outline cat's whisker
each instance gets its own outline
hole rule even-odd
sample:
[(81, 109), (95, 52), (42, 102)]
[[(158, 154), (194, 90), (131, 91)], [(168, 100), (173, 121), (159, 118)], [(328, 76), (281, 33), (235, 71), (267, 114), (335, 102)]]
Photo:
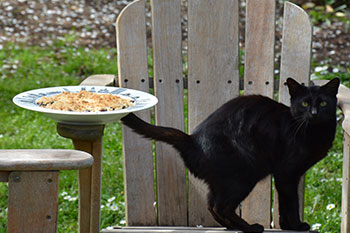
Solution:
[(302, 125), (304, 121), (303, 117), (299, 116), (300, 117), (295, 117), (295, 122), (294, 120), (290, 126), (289, 130), (294, 131), (298, 131), (300, 126)]
[[(301, 129), (303, 130), (303, 132), (306, 130), (307, 126), (307, 121), (304, 120), (303, 119), (297, 127), (294, 135), (294, 139), (296, 139), (298, 134)], [(298, 121), (297, 123), (299, 123)]]

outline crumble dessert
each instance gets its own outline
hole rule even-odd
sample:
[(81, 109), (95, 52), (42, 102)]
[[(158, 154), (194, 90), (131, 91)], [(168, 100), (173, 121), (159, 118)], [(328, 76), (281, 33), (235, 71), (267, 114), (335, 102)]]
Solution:
[(134, 101), (129, 99), (125, 99), (115, 95), (109, 94), (94, 93), (84, 90), (77, 93), (65, 92), (54, 96), (48, 97), (44, 96), (37, 100), (37, 104), (41, 107), (57, 110), (67, 111), (82, 112), (98, 112), (111, 111), (123, 109), (127, 108), (134, 105)]

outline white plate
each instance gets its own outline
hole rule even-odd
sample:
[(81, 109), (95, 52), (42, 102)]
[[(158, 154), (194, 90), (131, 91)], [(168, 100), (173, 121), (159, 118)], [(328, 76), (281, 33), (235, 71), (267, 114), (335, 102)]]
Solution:
[[(17, 95), (13, 98), (13, 102), (20, 107), (34, 111), (41, 112), (56, 121), (72, 124), (104, 124), (110, 122), (118, 121), (129, 113), (144, 110), (152, 107), (157, 104), (158, 101), (156, 97), (148, 93), (136, 90), (123, 88), (104, 86), (63, 86), (61, 87), (54, 87), (32, 90), (21, 93)], [(131, 99), (135, 101), (135, 105), (124, 109), (112, 111), (100, 112), (76, 112), (56, 110), (44, 108), (39, 106), (36, 101), (43, 96), (51, 96), (59, 94), (64, 91), (73, 92), (78, 92), (82, 90), (85, 90), (97, 93), (106, 94), (108, 93), (122, 97)]]

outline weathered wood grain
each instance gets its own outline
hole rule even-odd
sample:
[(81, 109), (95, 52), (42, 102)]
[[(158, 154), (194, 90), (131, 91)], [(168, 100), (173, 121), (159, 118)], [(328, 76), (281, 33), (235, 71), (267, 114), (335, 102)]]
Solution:
[(81, 233), (86, 233), (90, 232), (92, 233), (99, 232), (100, 218), (100, 209), (101, 187), (102, 163), (102, 139), (104, 132), (104, 125), (73, 125), (61, 123), (57, 123), (57, 131), (61, 136), (72, 139), (74, 146), (76, 150), (84, 151), (92, 155), (94, 159), (94, 162), (92, 166), (86, 169), (79, 170), (79, 229)]
[[(188, 110), (188, 116), (189, 132), (192, 132), (195, 127), (222, 104), (239, 94), (239, 77), (238, 66), (239, 62), (238, 49), (239, 42), (238, 23), (238, 1), (230, 0), (188, 0), (188, 23), (189, 27), (188, 34), (188, 93), (189, 97)], [(189, 224), (192, 226), (198, 225), (209, 226), (213, 226), (217, 225), (207, 209), (207, 205), (205, 187), (190, 174), (189, 181)]]
[(73, 138), (73, 143), (76, 150), (85, 151), (89, 153), (93, 156), (94, 160), (92, 167), (85, 169), (78, 170), (79, 174), (79, 231), (89, 233), (87, 232), (94, 233), (99, 232), (100, 228), (100, 212), (101, 190), (102, 168), (102, 136), (94, 141), (88, 141), (74, 140)]
[(271, 195), (272, 185), (271, 176), (267, 176), (267, 177), (258, 183), (254, 188), (247, 198), (242, 202), (241, 207), (241, 217), (249, 223), (252, 224), (258, 223), (262, 225), (266, 228), (270, 228), (271, 220), (271, 210), (272, 202)]
[[(155, 118), (156, 124), (180, 129), (184, 131), (184, 101), (182, 71), (182, 48), (181, 43), (182, 39), (181, 24), (181, 0), (151, 0), (152, 12), (152, 31), (154, 75), (154, 82), (155, 94), (159, 101), (156, 107)], [(156, 159), (157, 181), (157, 194), (158, 224), (162, 225), (187, 226), (186, 170), (181, 158), (175, 150), (170, 146), (164, 143), (156, 142)]]
[(58, 121), (56, 129), (59, 135), (63, 137), (79, 141), (89, 141), (91, 142), (96, 140), (102, 137), (104, 133), (104, 125), (79, 125), (67, 124), (59, 122)]
[[(115, 227), (115, 229), (106, 230), (108, 229), (106, 229), (102, 230), (102, 233), (152, 233), (150, 232), (159, 233), (187, 233), (185, 232), (194, 233), (242, 233), (242, 231), (228, 230), (225, 228), (220, 227), (216, 228), (206, 227)], [(266, 233), (310, 233), (313, 231), (308, 231), (304, 232), (300, 231), (283, 231), (275, 229), (267, 229), (263, 232)], [(316, 233), (318, 232), (314, 232), (312, 233)]]
[(269, 0), (264, 1), (254, 0), (247, 0), (246, 5), (246, 17), (245, 52), (244, 93), (247, 94), (261, 94), (267, 96), (272, 97), (273, 93), (274, 58), (275, 28), (275, 0)]
[[(344, 115), (344, 119), (342, 123), (342, 126), (344, 130), (343, 153), (343, 175), (342, 192), (341, 223), (341, 232), (343, 233), (350, 232), (350, 184), (350, 135), (349, 137), (350, 129), (350, 89), (344, 85), (340, 85), (337, 96), (338, 100), (338, 105), (341, 109)], [(316, 85), (322, 85), (326, 83), (326, 80), (317, 80)]]
[(11, 150), (0, 150), (0, 171), (29, 170), (65, 170), (85, 168), (89, 167), (93, 164), (93, 159), (90, 154), (80, 151), (71, 150), (39, 149), (26, 150), (24, 149), (13, 149)]
[(101, 201), (101, 196), (102, 174), (102, 137), (100, 137), (100, 138), (92, 142), (92, 147), (91, 149), (94, 160), (93, 166), (91, 168), (91, 207), (90, 220), (91, 218), (90, 227), (90, 233), (96, 233), (100, 232), (101, 210), (100, 211)]
[(288, 77), (290, 77), (306, 85), (309, 85), (310, 74), (312, 35), (312, 25), (306, 12), (296, 5), (289, 2), (285, 2), (282, 40), (281, 62), (280, 75), (279, 102), (289, 105), (290, 102), (288, 89), (285, 83)]
[[(154, 186), (152, 144), (150, 140), (146, 140), (134, 133), (129, 129), (123, 126), (123, 134), (124, 176), (127, 225), (156, 225), (156, 214), (154, 206), (155, 197)], [(146, 30), (145, 13), (145, 0), (138, 0), (127, 6), (119, 15), (116, 26), (117, 32), (118, 73), (119, 83), (122, 87), (132, 88), (148, 92), (149, 90), (147, 62)], [(150, 111), (143, 111), (137, 114), (137, 115), (150, 123)]]
[(100, 74), (96, 75), (92, 75), (83, 80), (80, 84), (82, 86), (116, 86), (118, 85), (114, 85), (116, 81), (117, 77), (115, 75), (111, 74)]
[[(93, 162), (93, 159), (90, 154), (81, 151), (65, 150), (0, 150), (0, 156), (1, 170), (6, 170), (10, 171), (17, 170), (27, 171), (40, 170), (47, 170), (78, 169), (83, 169), (91, 166)], [(37, 174), (34, 172), (32, 173), (25, 172), (17, 174), (20, 178), (22, 173), (25, 180), (27, 176), (29, 176), (28, 181), (30, 183), (23, 187), (19, 186), (19, 190), (14, 190), (10, 191), (9, 201), (10, 200), (18, 197), (10, 197), (15, 192), (23, 191), (24, 193), (39, 192), (36, 189), (38, 185), (43, 185), (43, 181), (41, 175), (46, 173), (42, 172)], [(41, 230), (38, 228), (31, 228), (32, 225), (25, 226), (26, 229), (31, 229), (27, 232), (32, 232), (31, 230), (39, 232), (43, 232), (47, 225), (52, 224), (48, 229), (52, 228), (55, 223), (56, 213), (52, 213), (51, 218), (45, 221), (42, 217), (43, 224), (45, 224)], [(19, 230), (24, 226), (20, 224), (17, 228), (9, 227), (14, 230), (8, 232), (24, 232)], [(49, 211), (57, 211), (57, 208), (52, 210), (54, 202), (46, 206)], [(26, 202), (22, 203), (22, 207), (28, 204), (32, 204), (33, 200), (28, 200), (29, 203)], [(19, 217), (19, 219), (25, 218), (25, 216), (18, 216), (18, 213), (15, 213), (13, 218)], [(51, 176), (49, 171), (45, 176), (46, 177), (55, 176), (56, 172)], [(34, 183), (36, 178), (38, 184), (31, 184)], [(55, 230), (50, 230), (47, 232), (55, 232)], [(45, 193), (45, 187), (41, 190)], [(26, 225), (31, 222), (25, 221)], [(11, 218), (9, 221), (16, 221)], [(35, 223), (36, 224), (39, 228), (39, 223)], [(58, 175), (57, 177), (57, 181), (54, 181), (58, 183)], [(45, 209), (42, 205), (41, 209)], [(45, 196), (44, 201), (47, 199)], [(34, 194), (38, 196), (38, 193)], [(17, 202), (15, 205), (19, 205)], [(11, 183), (10, 179), (9, 183)]]
[(8, 182), (8, 177), (10, 173), (9, 171), (0, 171), (0, 182)]
[[(281, 60), (280, 85), (279, 92), (279, 102), (289, 106), (290, 104), (290, 97), (287, 86), (285, 84), (288, 77), (292, 77), (299, 82), (308, 85), (310, 78), (311, 47), (312, 43), (312, 25), (306, 12), (296, 5), (289, 2), (286, 2), (284, 6), (283, 31), (282, 43)], [(304, 176), (299, 185), (299, 198), (300, 206), (299, 204), (300, 217), (303, 218), (304, 202)], [(278, 193), (275, 191), (273, 220), (275, 227), (279, 227)]]
[(58, 196), (58, 178), (59, 172), (55, 171), (39, 172), (27, 171), (25, 172), (12, 172), (9, 177), (9, 191), (8, 214), (8, 232), (15, 233), (26, 233), (39, 232), (56, 233), (57, 229), (57, 218)]
[[(342, 180), (343, 178), (342, 189), (342, 198), (341, 217), (342, 215), (341, 222), (341, 233), (345, 233), (350, 232), (350, 135), (349, 137), (350, 131), (350, 89), (344, 85), (340, 85), (337, 96), (338, 100), (338, 105), (341, 109), (344, 115), (344, 119), (342, 123), (342, 126), (344, 130), (343, 153), (343, 173)], [(327, 82), (324, 80), (318, 80), (316, 84), (321, 86)]]
[(342, 214), (341, 223), (341, 232), (344, 233), (350, 232), (350, 212), (349, 214), (350, 208), (350, 184), (349, 186), (350, 178), (349, 180), (350, 174), (350, 138), (349, 134), (346, 132), (344, 133), (343, 154), (343, 174), (342, 195), (342, 199), (341, 216)]
[[(246, 11), (245, 64), (245, 71), (244, 75), (245, 81), (244, 90), (244, 94), (261, 94), (273, 98), (274, 55), (275, 31), (275, 0), (269, 0), (264, 1), (254, 0), (247, 0)], [(241, 208), (242, 217), (250, 224), (258, 223), (264, 225), (264, 227), (270, 227), (271, 219), (271, 176), (269, 176), (258, 183), (248, 197), (243, 202)]]
[(338, 92), (337, 99), (338, 97), (338, 104), (340, 108), (341, 108), (344, 115), (344, 119), (342, 123), (342, 126), (345, 132), (350, 135), (350, 89), (347, 87), (343, 85), (340, 85)]
[[(78, 171), (78, 175), (79, 203), (79, 211), (78, 215), (79, 221), (79, 232), (84, 233), (90, 233), (90, 226), (92, 221), (90, 216), (91, 210), (91, 194), (92, 190), (91, 187), (91, 183), (92, 175), (91, 168), (85, 168), (87, 169), (82, 169)], [(74, 147), (76, 150), (80, 150), (92, 154), (92, 150), (91, 141), (73, 140)]]

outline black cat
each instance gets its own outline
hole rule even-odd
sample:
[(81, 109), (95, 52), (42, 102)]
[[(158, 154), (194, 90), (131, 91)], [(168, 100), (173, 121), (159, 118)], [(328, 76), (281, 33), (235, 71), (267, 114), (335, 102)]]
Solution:
[(301, 177), (310, 167), (325, 157), (332, 144), (336, 129), (336, 113), (337, 101), (336, 96), (339, 85), (339, 79), (334, 79), (322, 86), (314, 86), (306, 87), (288, 77), (287, 84), (291, 98), (291, 108), (264, 96), (254, 95), (237, 97), (226, 103), (214, 112), (196, 128), (193, 134), (189, 135), (177, 129), (151, 125), (145, 122), (132, 113), (123, 118), (121, 122), (143, 136), (168, 143), (178, 150), (185, 164), (194, 175), (207, 183), (209, 188), (208, 203), (208, 208), (215, 220), (229, 229), (241, 230), (245, 232), (262, 232), (265, 228), (258, 224), (250, 225), (234, 213), (237, 206), (246, 198), (258, 181), (270, 174), (274, 176), (276, 186), (279, 196), (280, 224), (282, 229), (306, 231), (310, 229), (309, 225), (300, 221), (297, 190), (298, 184)]

